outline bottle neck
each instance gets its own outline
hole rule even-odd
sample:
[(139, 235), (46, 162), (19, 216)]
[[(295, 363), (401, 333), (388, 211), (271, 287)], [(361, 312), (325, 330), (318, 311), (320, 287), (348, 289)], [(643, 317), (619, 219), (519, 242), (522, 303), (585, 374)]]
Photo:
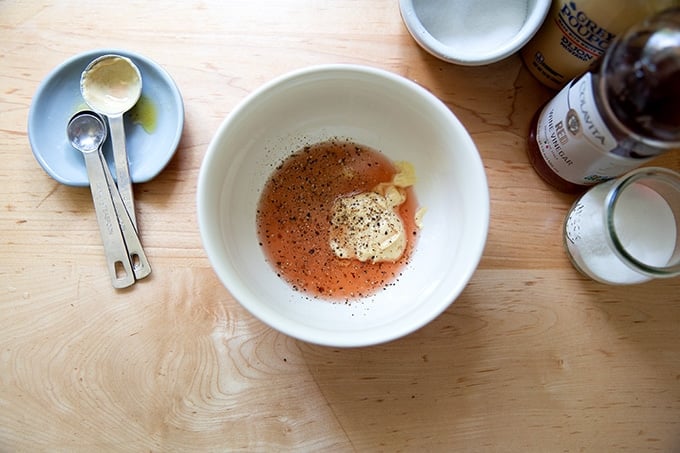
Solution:
[(618, 118), (613, 108), (607, 92), (607, 81), (601, 70), (592, 73), (592, 87), (595, 99), (599, 110), (605, 122), (614, 136), (621, 142), (621, 146), (627, 151), (619, 154), (632, 154), (628, 157), (649, 157), (658, 155), (670, 150), (680, 149), (680, 141), (675, 141), (661, 140), (635, 131)]
[(591, 87), (596, 106), (608, 130), (617, 141), (617, 147), (609, 152), (624, 157), (638, 159), (647, 159), (664, 153), (670, 150), (676, 149), (680, 149), (680, 142), (670, 142), (643, 135), (635, 131), (629, 127), (620, 120), (612, 107), (607, 95), (606, 79), (602, 74), (600, 70), (601, 65), (596, 65), (599, 67), (593, 69), (591, 73)]
[[(680, 9), (667, 10), (657, 21), (647, 22), (630, 30), (627, 34), (614, 41), (593, 72), (593, 91), (601, 112), (618, 137), (637, 142), (647, 148), (663, 151), (680, 148)], [(647, 151), (647, 155), (656, 154)]]

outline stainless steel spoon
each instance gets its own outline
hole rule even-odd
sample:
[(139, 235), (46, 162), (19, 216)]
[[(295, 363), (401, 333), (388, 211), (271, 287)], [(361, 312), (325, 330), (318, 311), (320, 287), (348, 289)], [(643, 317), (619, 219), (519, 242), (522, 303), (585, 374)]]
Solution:
[(131, 219), (120, 194), (117, 189), (114, 181), (105, 159), (100, 149), (98, 153), (104, 173), (112, 198), (115, 210), (128, 252), (135, 278), (138, 280), (145, 278), (151, 273), (151, 268), (145, 254), (135, 227)]
[(140, 98), (142, 89), (142, 81), (141, 74), (137, 66), (128, 58), (118, 55), (111, 54), (101, 56), (90, 62), (81, 75), (80, 88), (83, 98), (92, 110), (107, 117), (111, 133), (111, 137), (116, 174), (116, 181), (118, 189), (133, 225), (137, 229), (136, 215), (126, 147), (126, 138), (123, 118), (123, 114), (132, 108)]
[(111, 186), (112, 178), (101, 153), (101, 146), (107, 135), (106, 126), (100, 117), (93, 112), (83, 111), (73, 116), (67, 125), (67, 134), (72, 145), (83, 153), (98, 222), (107, 260), (107, 265), (113, 286), (117, 288), (124, 288), (134, 284), (135, 280), (148, 276), (151, 270), (138, 237), (116, 188)]

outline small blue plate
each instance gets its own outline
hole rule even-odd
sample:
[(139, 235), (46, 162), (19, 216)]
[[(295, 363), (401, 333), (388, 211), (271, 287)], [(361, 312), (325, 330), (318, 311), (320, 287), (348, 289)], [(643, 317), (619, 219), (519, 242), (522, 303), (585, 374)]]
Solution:
[[(131, 180), (136, 183), (147, 182), (160, 173), (174, 155), (181, 137), (184, 121), (184, 108), (181, 95), (175, 83), (165, 70), (149, 59), (131, 52), (120, 50), (99, 49), (74, 56), (54, 69), (40, 85), (31, 103), (28, 120), (28, 136), (34, 156), (48, 174), (62, 184), (73, 186), (88, 186), (89, 182), (83, 157), (80, 152), (72, 147), (65, 133), (68, 121), (75, 112), (88, 108), (80, 93), (80, 74), (93, 59), (106, 54), (117, 54), (130, 58), (138, 67), (142, 76), (142, 95), (137, 105), (124, 115), (127, 148)], [(115, 175), (110, 139), (103, 145), (103, 151), (113, 175)]]

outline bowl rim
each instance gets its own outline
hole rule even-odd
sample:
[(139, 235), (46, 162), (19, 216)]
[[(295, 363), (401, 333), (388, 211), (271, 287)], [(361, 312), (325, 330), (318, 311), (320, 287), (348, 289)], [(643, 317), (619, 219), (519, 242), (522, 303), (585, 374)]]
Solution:
[(447, 62), (465, 66), (479, 66), (494, 63), (504, 59), (517, 52), (536, 34), (546, 17), (551, 5), (551, 0), (535, 0), (535, 6), (528, 15), (524, 23), (516, 35), (494, 51), (479, 53), (474, 56), (464, 53), (457, 53), (455, 49), (443, 43), (431, 34), (422, 23), (415, 10), (414, 3), (419, 0), (399, 0), (399, 7), (403, 22), (414, 40), (425, 50), (432, 55)]
[[(197, 213), (200, 234), (203, 246), (214, 271), (222, 283), (236, 301), (252, 315), (268, 326), (291, 337), (314, 344), (332, 347), (362, 347), (384, 343), (407, 335), (421, 328), (443, 313), (460, 295), (468, 284), (481, 260), (488, 237), (490, 210), (490, 197), (488, 183), (483, 163), (477, 147), (466, 129), (445, 103), (425, 88), (413, 81), (393, 72), (365, 65), (340, 63), (315, 65), (293, 70), (272, 79), (250, 93), (225, 117), (209, 144), (200, 168), (197, 186)], [(427, 310), (427, 315), (419, 317), (418, 322), (410, 323), (407, 327), (400, 329), (380, 328), (368, 335), (363, 332), (355, 338), (348, 332), (330, 333), (326, 330), (303, 325), (279, 315), (258, 301), (252, 302), (248, 290), (232, 271), (235, 266), (229, 258), (223, 258), (222, 250), (214, 250), (211, 246), (221, 235), (221, 229), (211, 212), (212, 203), (219, 195), (210, 192), (208, 184), (213, 176), (211, 162), (219, 156), (222, 138), (243, 111), (249, 109), (264, 94), (296, 79), (322, 72), (361, 73), (390, 80), (424, 97), (454, 125), (465, 133), (463, 138), (476, 153), (472, 157), (478, 165), (481, 177), (480, 183), (485, 189), (482, 194), (484, 203), (478, 206), (480, 239), (468, 256), (470, 264), (457, 282), (445, 291), (447, 296)], [(225, 270), (223, 259), (230, 264)]]

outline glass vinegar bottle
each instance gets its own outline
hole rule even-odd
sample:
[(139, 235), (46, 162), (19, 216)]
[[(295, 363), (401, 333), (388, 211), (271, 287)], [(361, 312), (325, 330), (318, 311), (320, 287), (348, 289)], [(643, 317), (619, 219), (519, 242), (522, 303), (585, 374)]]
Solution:
[(575, 192), (594, 184), (621, 175), (667, 151), (680, 148), (680, 8), (671, 8), (654, 16), (631, 29), (613, 43), (596, 67), (568, 84), (534, 116), (530, 128), (528, 144), (529, 159), (540, 176), (560, 191)]

